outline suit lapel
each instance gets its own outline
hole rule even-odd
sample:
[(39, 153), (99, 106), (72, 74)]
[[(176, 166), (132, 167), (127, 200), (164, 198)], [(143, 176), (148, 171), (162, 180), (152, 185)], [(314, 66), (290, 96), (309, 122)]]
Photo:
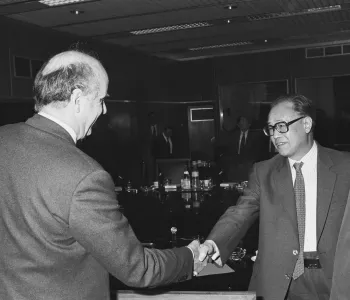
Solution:
[(280, 197), (283, 206), (285, 210), (289, 216), (294, 229), (296, 230), (296, 234), (298, 234), (297, 223), (296, 205), (295, 202), (294, 191), (291, 172), (288, 160), (287, 158), (281, 157), (279, 165), (277, 165), (276, 171), (273, 176), (274, 178), (275, 186), (278, 191), (277, 195)]
[(334, 165), (332, 161), (322, 147), (318, 144), (318, 151), (317, 174), (317, 241), (319, 241), (321, 235), (324, 227), (329, 209), (331, 202), (335, 184), (336, 178), (336, 174), (329, 169)]

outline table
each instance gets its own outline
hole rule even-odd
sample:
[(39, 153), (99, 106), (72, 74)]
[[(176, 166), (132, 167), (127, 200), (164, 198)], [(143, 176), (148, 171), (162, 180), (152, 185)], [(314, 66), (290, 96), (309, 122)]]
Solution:
[[(203, 241), (217, 221), (227, 208), (237, 202), (239, 192), (233, 189), (227, 190), (220, 188), (215, 188), (210, 191), (154, 191), (133, 193), (123, 192), (118, 194), (118, 199), (123, 213), (128, 219), (136, 235), (140, 241), (151, 247), (162, 249), (189, 244), (193, 239), (198, 238)], [(170, 285), (160, 289), (198, 291), (243, 291), (247, 289), (251, 274), (253, 263), (249, 258), (256, 252), (258, 241), (258, 222), (256, 222), (248, 232), (243, 240), (241, 246), (248, 250), (246, 257), (240, 261), (231, 261), (227, 264), (237, 272), (210, 276), (195, 277), (191, 280)], [(111, 291), (127, 288), (115, 278), (111, 276)], [(176, 240), (171, 232), (172, 227), (177, 227)]]

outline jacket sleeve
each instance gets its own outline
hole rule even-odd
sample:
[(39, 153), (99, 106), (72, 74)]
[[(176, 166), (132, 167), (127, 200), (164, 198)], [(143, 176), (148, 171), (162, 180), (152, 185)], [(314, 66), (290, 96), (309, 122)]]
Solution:
[(248, 181), (248, 187), (244, 190), (244, 194), (239, 197), (236, 205), (228, 208), (215, 225), (207, 238), (209, 240), (213, 240), (219, 248), (221, 260), (223, 264), (227, 261), (233, 251), (250, 227), (259, 216), (260, 206), (260, 189), (257, 174), (256, 165), (254, 165)]
[(69, 215), (69, 227), (72, 235), (80, 245), (100, 263), (111, 274), (127, 285), (137, 287), (151, 287), (185, 280), (192, 278), (193, 258), (191, 251), (186, 247), (162, 250), (144, 248), (138, 240), (126, 218), (118, 209), (118, 204), (114, 190), (114, 183), (107, 172), (101, 170), (92, 173), (85, 177), (78, 185), (73, 195)]

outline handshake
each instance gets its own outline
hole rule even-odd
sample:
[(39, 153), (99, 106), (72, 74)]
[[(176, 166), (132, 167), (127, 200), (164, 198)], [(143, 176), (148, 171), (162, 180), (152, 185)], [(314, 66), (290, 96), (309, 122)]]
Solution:
[(208, 262), (215, 261), (220, 265), (222, 265), (221, 262), (219, 251), (216, 245), (213, 241), (209, 240), (207, 240), (202, 244), (197, 240), (193, 240), (187, 247), (191, 249), (194, 255), (194, 265), (193, 276), (197, 276), (203, 269), (207, 264)]

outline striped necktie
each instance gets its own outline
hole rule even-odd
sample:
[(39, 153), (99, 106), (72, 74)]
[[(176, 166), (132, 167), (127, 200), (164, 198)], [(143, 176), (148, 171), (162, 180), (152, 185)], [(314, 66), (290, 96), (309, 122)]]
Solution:
[(295, 267), (293, 274), (293, 279), (296, 279), (304, 273), (304, 246), (305, 224), (305, 188), (304, 179), (302, 174), (301, 169), (303, 165), (303, 162), (299, 163), (294, 163), (293, 167), (295, 168), (296, 172), (296, 176), (294, 185), (294, 189), (296, 204), (297, 217), (299, 237), (299, 246), (300, 244), (299, 255)]

